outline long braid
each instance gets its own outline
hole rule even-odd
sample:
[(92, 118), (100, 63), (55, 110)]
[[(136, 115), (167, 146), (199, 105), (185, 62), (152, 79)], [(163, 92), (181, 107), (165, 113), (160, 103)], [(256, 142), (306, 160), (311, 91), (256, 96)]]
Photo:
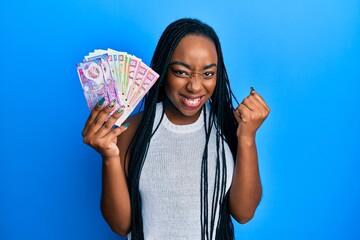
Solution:
[[(226, 166), (225, 152), (224, 147), (225, 141), (227, 142), (235, 160), (236, 156), (237, 144), (236, 132), (237, 124), (236, 120), (233, 114), (233, 107), (231, 99), (232, 95), (229, 82), (224, 64), (222, 59), (219, 63), (220, 67), (218, 73), (222, 78), (224, 84), (216, 85), (220, 87), (219, 88), (214, 95), (213, 103), (214, 107), (217, 111), (218, 120), (217, 131), (224, 134), (217, 135), (218, 139), (221, 135), (222, 157), (222, 167), (221, 190), (220, 189), (222, 202), (221, 201), (219, 212), (219, 219), (217, 229), (217, 239), (224, 239), (229, 240), (234, 239), (234, 232), (229, 210), (228, 207), (228, 194), (225, 193), (226, 177), (227, 177)], [(218, 48), (218, 52), (222, 52)], [(218, 147), (217, 151), (220, 149)], [(218, 47), (220, 48), (220, 44)]]
[[(211, 109), (208, 118), (204, 107), (204, 114), (206, 141), (202, 160), (201, 175), (201, 211), (200, 216), (202, 229), (201, 231), (202, 239), (206, 239), (213, 238), (214, 232), (216, 235), (216, 239), (234, 239), (233, 227), (228, 208), (228, 194), (225, 193), (226, 187), (226, 162), (224, 146), (225, 140), (228, 145), (235, 160), (237, 143), (236, 132), (237, 124), (233, 115), (232, 97), (234, 96), (230, 88), (229, 81), (223, 61), (222, 53), (219, 40), (213, 29), (207, 25), (195, 19), (180, 19), (169, 25), (162, 34), (155, 51), (150, 65), (160, 76), (158, 80), (146, 95), (145, 100), (143, 117), (131, 143), (129, 149), (130, 156), (128, 180), (131, 200), (131, 219), (132, 223), (131, 227), (132, 239), (139, 240), (144, 239), (141, 209), (141, 197), (139, 191), (139, 183), (141, 172), (146, 156), (151, 138), (153, 134), (155, 112), (157, 103), (165, 100), (166, 96), (164, 91), (165, 79), (170, 60), (178, 44), (183, 37), (190, 34), (200, 35), (208, 38), (213, 41), (216, 47), (218, 55), (218, 60), (217, 81), (213, 96), (210, 99)], [(210, 214), (210, 225), (209, 227), (208, 184), (208, 145), (211, 131), (214, 125), (217, 130), (216, 135), (217, 152), (214, 191), (212, 194), (212, 204)], [(216, 212), (220, 213), (217, 226), (214, 227)], [(220, 206), (217, 210), (217, 203), (220, 199)]]
[(211, 125), (207, 126), (206, 122), (207, 122), (206, 108), (204, 108), (204, 119), (205, 125), (204, 123), (205, 131), (205, 138), (206, 138), (202, 161), (201, 166), (201, 187), (200, 185), (201, 193), (201, 210), (200, 214), (201, 222), (201, 227), (202, 225), (201, 232), (202, 240), (209, 239), (208, 230), (209, 226), (208, 225), (208, 176), (207, 172), (208, 168), (208, 160), (207, 162), (208, 154), (208, 144), (210, 139), (211, 129)]

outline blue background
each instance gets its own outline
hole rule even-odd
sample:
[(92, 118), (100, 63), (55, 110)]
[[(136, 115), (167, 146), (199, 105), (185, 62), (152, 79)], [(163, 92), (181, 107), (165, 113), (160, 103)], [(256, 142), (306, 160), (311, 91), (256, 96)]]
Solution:
[(0, 2), (0, 74), (1, 78), (0, 157), (0, 239), (119, 239), (109, 228), (101, 216), (99, 208), (101, 185), (101, 160), (98, 154), (82, 142), (81, 131), (89, 113), (74, 65), (95, 48), (112, 48), (129, 52), (141, 57), (148, 65), (163, 29), (171, 22), (182, 17), (196, 17), (213, 26), (221, 39), (226, 64), (233, 89), (239, 100), (245, 97), (251, 85), (266, 99), (272, 111), (258, 133), (259, 160), (263, 187), (263, 197), (253, 220), (245, 225), (235, 224), (237, 239), (360, 239), (360, 200), (359, 151), (360, 131), (359, 95), (360, 89), (360, 2), (356, 0), (328, 0), (218, 1), (125, 1), (107, 0), (17, 1)]

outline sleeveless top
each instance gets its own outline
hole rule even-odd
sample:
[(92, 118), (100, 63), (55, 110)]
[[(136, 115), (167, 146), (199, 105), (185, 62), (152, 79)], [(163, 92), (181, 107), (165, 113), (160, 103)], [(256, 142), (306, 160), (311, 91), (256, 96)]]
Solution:
[[(165, 113), (157, 130), (151, 139), (147, 155), (141, 173), (139, 187), (141, 197), (144, 240), (201, 239), (201, 167), (203, 152), (205, 148), (205, 138), (204, 115), (203, 110), (197, 121), (188, 125), (176, 125), (169, 121)], [(209, 225), (210, 227), (211, 210), (213, 195), (217, 154), (216, 147), (216, 130), (213, 126), (208, 147), (208, 207)], [(226, 193), (229, 189), (231, 184), (234, 166), (234, 159), (228, 146), (224, 140), (227, 171), (226, 178)], [(154, 129), (157, 127), (162, 115), (163, 108), (162, 103), (158, 103), (157, 106), (154, 124)], [(215, 234), (219, 212), (220, 200), (218, 201), (216, 214), (214, 236)], [(210, 106), (206, 105), (207, 109), (207, 117), (210, 111)], [(220, 179), (222, 175), (222, 163), (220, 166)], [(219, 155), (221, 156), (222, 149), (220, 144)]]

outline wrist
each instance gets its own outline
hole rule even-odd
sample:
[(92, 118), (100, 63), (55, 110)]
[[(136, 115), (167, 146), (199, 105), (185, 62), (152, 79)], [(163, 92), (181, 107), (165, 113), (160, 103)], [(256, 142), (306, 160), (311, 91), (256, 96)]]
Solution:
[(104, 164), (109, 165), (115, 163), (120, 163), (120, 158), (117, 154), (117, 156), (102, 156), (102, 160)]
[(120, 158), (120, 151), (118, 149), (112, 150), (114, 149), (105, 149), (107, 150), (98, 151), (100, 154), (103, 160), (103, 161), (118, 159)]
[(252, 146), (255, 145), (255, 135), (250, 135), (248, 136), (238, 136), (238, 145), (248, 146)]

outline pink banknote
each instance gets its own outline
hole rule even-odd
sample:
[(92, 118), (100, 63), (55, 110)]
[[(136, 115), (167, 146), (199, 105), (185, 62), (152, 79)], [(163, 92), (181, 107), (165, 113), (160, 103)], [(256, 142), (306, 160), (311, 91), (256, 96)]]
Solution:
[(112, 100), (116, 100), (116, 105), (114, 111), (120, 107), (124, 111), (120, 119), (116, 123), (119, 127), (134, 110), (141, 100), (158, 79), (159, 75), (134, 55), (127, 54), (126, 52), (121, 52), (111, 49), (105, 50), (97, 49), (85, 56), (83, 61), (76, 66), (79, 77), (89, 109), (93, 109), (100, 99), (105, 98), (105, 104), (109, 104)]

